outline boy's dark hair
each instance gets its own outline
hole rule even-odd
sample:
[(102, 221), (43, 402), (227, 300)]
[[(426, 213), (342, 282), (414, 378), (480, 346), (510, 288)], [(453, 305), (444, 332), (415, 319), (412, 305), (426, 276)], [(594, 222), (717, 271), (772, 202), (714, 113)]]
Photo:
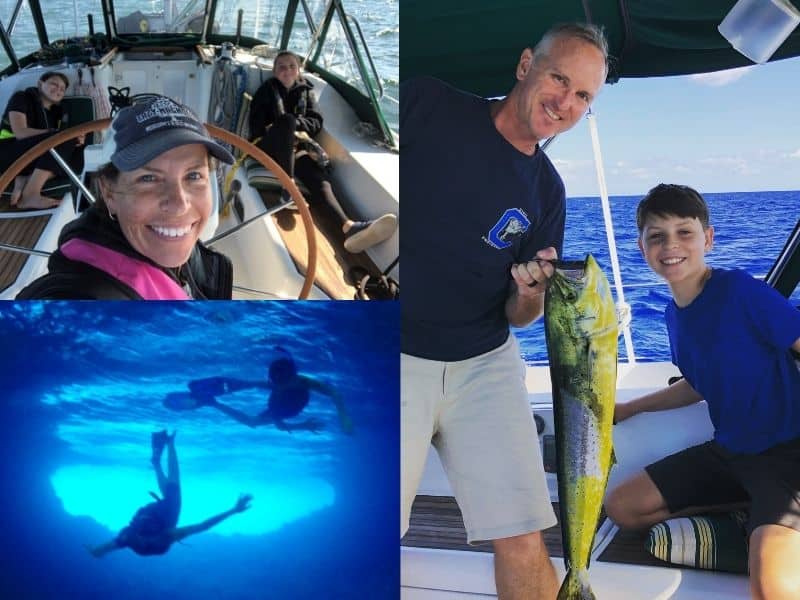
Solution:
[(69, 88), (69, 80), (67, 76), (63, 73), (56, 71), (47, 71), (40, 76), (39, 81), (44, 82), (48, 80), (53, 77), (58, 77), (64, 82), (65, 88)]
[(290, 358), (279, 358), (270, 364), (269, 369), (269, 378), (273, 383), (282, 384), (288, 383), (291, 379), (297, 375), (297, 370), (294, 361)]
[(705, 231), (709, 225), (709, 214), (707, 204), (699, 193), (691, 187), (682, 185), (662, 183), (651, 189), (638, 205), (636, 218), (638, 230), (641, 235), (648, 216), (655, 215), (660, 217), (675, 216), (686, 218), (697, 218)]

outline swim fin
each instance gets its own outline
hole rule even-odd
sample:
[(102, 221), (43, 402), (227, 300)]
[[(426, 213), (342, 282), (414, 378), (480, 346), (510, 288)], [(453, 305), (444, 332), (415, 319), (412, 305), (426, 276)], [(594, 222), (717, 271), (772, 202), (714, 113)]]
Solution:
[(154, 462), (158, 462), (163, 452), (164, 447), (170, 437), (165, 429), (157, 432), (153, 432), (151, 435), (152, 461)]

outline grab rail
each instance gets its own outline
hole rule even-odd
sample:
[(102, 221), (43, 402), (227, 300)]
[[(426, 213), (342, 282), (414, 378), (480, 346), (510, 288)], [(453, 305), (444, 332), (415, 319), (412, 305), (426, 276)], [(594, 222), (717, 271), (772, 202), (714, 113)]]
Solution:
[(371, 53), (364, 37), (363, 32), (357, 19), (348, 13), (345, 17), (349, 20), (352, 21), (356, 28), (358, 34), (360, 38), (376, 82), (378, 86), (379, 94), (378, 98), (383, 98), (384, 94), (384, 91), (381, 79), (378, 73), (371, 55)]

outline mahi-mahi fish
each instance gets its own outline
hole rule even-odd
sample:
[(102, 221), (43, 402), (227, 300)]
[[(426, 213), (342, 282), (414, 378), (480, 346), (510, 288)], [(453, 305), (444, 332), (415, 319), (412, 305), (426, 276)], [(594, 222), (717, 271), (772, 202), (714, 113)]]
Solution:
[(612, 427), (615, 400), (618, 326), (616, 310), (607, 278), (591, 254), (582, 262), (557, 262), (545, 296), (545, 329), (551, 376), (555, 418), (559, 506), (566, 575), (558, 594), (558, 600), (594, 600), (588, 576), (589, 561), (610, 469), (613, 462)]

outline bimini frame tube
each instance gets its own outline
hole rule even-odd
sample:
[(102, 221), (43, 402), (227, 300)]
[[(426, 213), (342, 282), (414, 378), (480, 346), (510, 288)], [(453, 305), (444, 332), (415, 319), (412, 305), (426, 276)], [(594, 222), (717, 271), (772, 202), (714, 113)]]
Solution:
[(590, 111), (587, 116), (592, 140), (592, 145), (605, 226), (607, 237), (615, 289), (617, 297), (617, 307), (620, 323), (623, 333), (626, 352), (628, 363), (632, 365), (636, 362), (630, 327), (631, 320), (630, 313), (630, 306), (625, 302), (620, 269), (616, 246), (608, 193), (605, 178), (600, 147), (599, 138), (595, 115)]

